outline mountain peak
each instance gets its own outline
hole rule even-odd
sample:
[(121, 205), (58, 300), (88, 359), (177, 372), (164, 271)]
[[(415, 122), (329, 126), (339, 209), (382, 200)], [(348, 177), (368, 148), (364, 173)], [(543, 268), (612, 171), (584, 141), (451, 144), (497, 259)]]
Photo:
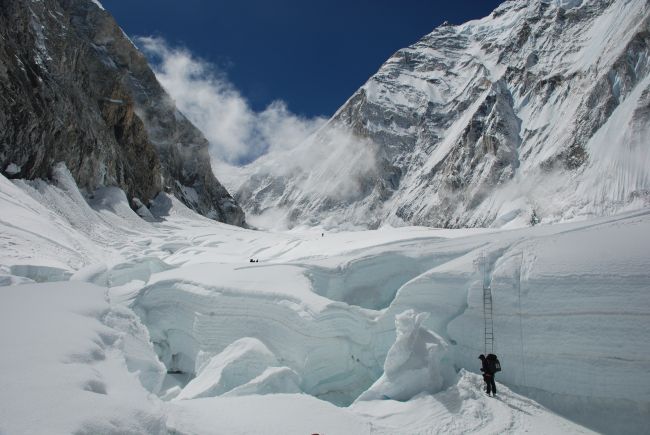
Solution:
[[(279, 182), (269, 162), (248, 169), (254, 174), (236, 193), (244, 208), (259, 213), (279, 207), (284, 210), (288, 225), (331, 222), (365, 226), (414, 224), (449, 227), (527, 225), (533, 214), (544, 222), (562, 221), (580, 216), (599, 215), (649, 203), (650, 176), (641, 138), (650, 121), (643, 109), (648, 82), (649, 10), (646, 0), (582, 1), (506, 1), (488, 17), (456, 26), (440, 26), (414, 44), (396, 52), (336, 113), (319, 134), (322, 139), (327, 129), (346, 130), (351, 140), (324, 145), (352, 160), (358, 153), (370, 155), (365, 160), (374, 162), (372, 171), (341, 173), (337, 165), (324, 160)], [(328, 196), (309, 189), (309, 172), (336, 172), (361, 192), (353, 199)], [(346, 153), (337, 150), (341, 143), (348, 143)], [(619, 134), (621, 124), (629, 127)], [(306, 142), (305, 151), (315, 145)], [(629, 178), (630, 169), (638, 176)]]

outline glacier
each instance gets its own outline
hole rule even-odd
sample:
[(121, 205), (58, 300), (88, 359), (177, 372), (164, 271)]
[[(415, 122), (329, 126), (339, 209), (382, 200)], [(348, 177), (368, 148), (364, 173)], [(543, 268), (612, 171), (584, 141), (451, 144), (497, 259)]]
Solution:
[[(250, 433), (263, 430), (267, 433), (518, 433), (644, 433), (650, 413), (650, 344), (646, 331), (650, 321), (649, 262), (650, 213), (647, 209), (576, 222), (514, 229), (401, 227), (353, 232), (306, 228), (283, 231), (257, 231), (221, 224), (193, 213), (174, 197), (161, 195), (151, 210), (155, 220), (142, 220), (129, 206), (126, 195), (118, 189), (101, 189), (88, 199), (79, 192), (69, 172), (59, 166), (55, 183), (0, 179), (0, 219), (1, 346), (10, 356), (0, 359), (0, 433), (30, 433), (46, 425), (65, 433)], [(497, 376), (499, 399), (488, 398), (482, 391), (477, 355), (483, 352), (482, 281), (485, 268), (495, 300), (495, 348), (505, 369)], [(27, 418), (27, 413), (42, 415), (38, 420)]]

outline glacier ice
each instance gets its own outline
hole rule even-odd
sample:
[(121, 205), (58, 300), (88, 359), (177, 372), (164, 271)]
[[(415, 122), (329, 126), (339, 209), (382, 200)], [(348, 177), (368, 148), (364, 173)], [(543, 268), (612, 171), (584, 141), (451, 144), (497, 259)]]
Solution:
[(420, 326), (429, 313), (417, 313), (412, 308), (395, 316), (396, 340), (388, 351), (385, 359), (383, 375), (371, 386), (357, 398), (357, 401), (387, 399), (402, 401), (408, 400), (421, 393), (435, 394), (442, 391), (443, 387), (450, 384), (455, 375), (448, 354), (448, 346), (444, 339), (435, 333)]
[(269, 368), (278, 366), (278, 361), (265, 345), (257, 339), (244, 337), (228, 345), (225, 349), (202, 364), (196, 370), (196, 377), (185, 386), (177, 397), (178, 400), (215, 396), (230, 392), (236, 388), (244, 386), (265, 373)]
[(247, 383), (239, 386), (231, 390), (224, 394), (226, 396), (237, 396), (258, 394), (300, 393), (300, 376), (294, 371), (287, 367), (269, 367), (261, 374)]

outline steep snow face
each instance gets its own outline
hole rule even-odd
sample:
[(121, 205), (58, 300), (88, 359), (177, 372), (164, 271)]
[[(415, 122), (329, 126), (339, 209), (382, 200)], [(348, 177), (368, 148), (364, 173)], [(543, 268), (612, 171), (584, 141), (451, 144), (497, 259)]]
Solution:
[[(533, 220), (551, 222), (648, 206), (650, 186), (650, 154), (647, 141), (650, 68), (649, 55), (650, 6), (645, 0), (551, 1), (518, 1), (506, 1), (487, 18), (456, 26), (443, 25), (413, 45), (396, 52), (303, 148), (311, 148), (313, 142), (322, 142), (320, 149), (337, 150), (342, 141), (328, 139), (333, 130), (347, 132), (347, 156), (363, 156), (364, 165), (347, 167), (352, 158), (342, 159), (339, 167), (322, 158), (292, 172), (280, 170), (299, 158), (300, 148), (290, 156), (269, 156), (245, 169), (248, 176), (235, 195), (253, 215), (280, 207), (287, 225), (320, 223), (326, 225), (354, 224), (366, 226), (420, 224), (446, 227), (524, 225)], [(307, 182), (322, 170), (337, 174), (335, 184)], [(335, 185), (354, 186), (354, 195), (340, 195)], [(336, 189), (334, 193), (323, 190), (323, 184)]]

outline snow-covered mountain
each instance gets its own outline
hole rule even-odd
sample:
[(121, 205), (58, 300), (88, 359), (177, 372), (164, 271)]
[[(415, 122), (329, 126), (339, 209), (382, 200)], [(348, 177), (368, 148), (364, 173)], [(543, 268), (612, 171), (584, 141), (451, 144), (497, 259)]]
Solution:
[(8, 0), (0, 2), (0, 172), (11, 178), (52, 179), (56, 165), (63, 161), (78, 184), (89, 195), (100, 186), (117, 186), (123, 189), (136, 209), (148, 204), (160, 191), (171, 192), (189, 207), (208, 217), (236, 225), (244, 225), (243, 212), (227, 191), (215, 178), (209, 163), (207, 139), (175, 107), (173, 102), (158, 83), (146, 60), (99, 3), (87, 0)]
[(444, 24), (413, 45), (397, 52), (352, 96), (314, 137), (290, 153), (266, 156), (244, 169), (235, 196), (247, 212), (260, 215), (280, 207), (288, 224), (355, 224), (372, 227), (387, 223), (395, 225), (412, 224), (449, 227), (521, 225), (540, 221), (553, 222), (647, 206), (650, 202), (650, 112), (649, 3), (645, 0), (508, 0), (486, 18), (455, 26)]

